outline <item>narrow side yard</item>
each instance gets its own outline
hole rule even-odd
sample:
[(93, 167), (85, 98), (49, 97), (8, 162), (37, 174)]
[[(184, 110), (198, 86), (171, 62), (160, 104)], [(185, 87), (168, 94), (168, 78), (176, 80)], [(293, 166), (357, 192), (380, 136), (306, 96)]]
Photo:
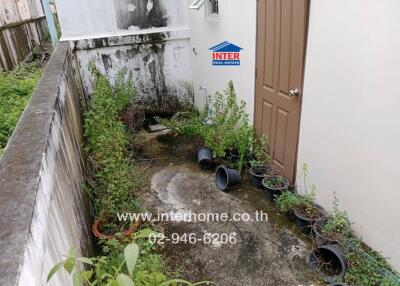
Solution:
[[(199, 167), (195, 155), (200, 142), (196, 142), (193, 138), (181, 136), (176, 137), (167, 132), (147, 134), (143, 135), (143, 159), (153, 160), (150, 172), (150, 192), (145, 193), (143, 200), (146, 207), (155, 217), (159, 214), (172, 214), (172, 221), (162, 221), (158, 225), (166, 237), (159, 242), (165, 244), (164, 252), (176, 269), (182, 269), (182, 274), (186, 279), (194, 281), (204, 279), (213, 281), (218, 285), (230, 285), (234, 286), (249, 285), (319, 285), (316, 279), (307, 266), (307, 261), (311, 248), (307, 236), (303, 235), (282, 216), (274, 214), (273, 205), (266, 200), (264, 194), (250, 183), (249, 175), (242, 185), (228, 193), (218, 190), (215, 186), (215, 175)], [(226, 222), (201, 219), (203, 214), (226, 214), (230, 218)], [(192, 221), (182, 221), (183, 216), (192, 214)], [(193, 215), (199, 216), (197, 222)], [(240, 215), (238, 222), (234, 217)], [(211, 239), (206, 238), (209, 233)]]

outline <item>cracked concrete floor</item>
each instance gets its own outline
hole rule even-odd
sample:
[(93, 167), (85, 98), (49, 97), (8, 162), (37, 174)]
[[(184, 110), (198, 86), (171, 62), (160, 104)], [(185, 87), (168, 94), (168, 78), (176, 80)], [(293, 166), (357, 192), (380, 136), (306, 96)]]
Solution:
[[(164, 251), (174, 269), (180, 269), (183, 277), (192, 281), (210, 280), (221, 286), (259, 286), (320, 285), (309, 271), (307, 260), (310, 253), (310, 246), (307, 238), (298, 232), (295, 226), (284, 217), (278, 214), (271, 203), (266, 200), (263, 193), (246, 181), (229, 192), (220, 192), (214, 185), (214, 174), (210, 171), (200, 170), (195, 161), (195, 151), (198, 145), (193, 139), (169, 136), (162, 132), (158, 134), (147, 134), (143, 146), (143, 157), (154, 159), (150, 174), (150, 190), (143, 198), (146, 209), (153, 213), (175, 213), (177, 219), (185, 214), (226, 213), (230, 219), (225, 222), (177, 222), (164, 222), (160, 224), (166, 236), (170, 239), (175, 232), (180, 235), (193, 233), (198, 238), (203, 238), (205, 233), (234, 234), (237, 242), (224, 244), (219, 241), (210, 244), (200, 241), (194, 244), (181, 242), (177, 244), (166, 240)], [(248, 213), (251, 221), (231, 221), (234, 213)], [(268, 215), (268, 221), (256, 221), (255, 212), (261, 211)]]

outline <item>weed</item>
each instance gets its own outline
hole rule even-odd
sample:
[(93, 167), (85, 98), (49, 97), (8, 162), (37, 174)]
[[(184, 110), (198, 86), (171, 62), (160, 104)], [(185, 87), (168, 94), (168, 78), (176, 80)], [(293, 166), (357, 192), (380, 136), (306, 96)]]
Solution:
[(41, 69), (37, 68), (34, 64), (22, 64), (9, 74), (0, 72), (0, 157), (10, 137), (14, 130), (21, 115), (41, 75)]

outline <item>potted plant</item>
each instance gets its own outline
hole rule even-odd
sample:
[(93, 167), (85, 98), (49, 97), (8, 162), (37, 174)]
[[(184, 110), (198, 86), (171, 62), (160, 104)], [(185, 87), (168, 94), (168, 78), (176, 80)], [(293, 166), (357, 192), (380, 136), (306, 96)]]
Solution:
[(268, 176), (268, 175), (275, 174), (275, 171), (272, 166), (261, 161), (256, 160), (252, 160), (251, 162), (250, 160), (250, 165), (249, 172), (251, 176), (251, 180), (254, 186), (261, 189), (263, 188), (262, 182), (264, 178)]
[(310, 234), (313, 224), (325, 218), (326, 214), (324, 210), (318, 205), (314, 203), (315, 197), (312, 195), (307, 195), (305, 196), (301, 196), (298, 204), (294, 207), (293, 211), (296, 221), (297, 226), (306, 234)]
[(313, 250), (310, 256), (310, 266), (313, 271), (318, 273), (321, 278), (327, 283), (342, 282), (345, 276), (347, 269), (347, 263), (346, 258), (341, 248), (336, 245), (323, 245)]
[(339, 244), (343, 246), (346, 242), (350, 235), (351, 231), (351, 225), (348, 217), (346, 212), (339, 210), (337, 198), (335, 196), (334, 203), (334, 208), (332, 214), (326, 218), (322, 220), (316, 222), (313, 227), (313, 236), (317, 244), (317, 245), (332, 244)]
[(295, 192), (285, 191), (276, 200), (276, 204), (279, 210), (283, 212), (290, 212), (292, 213), (296, 223), (303, 232), (309, 234), (314, 223), (325, 218), (325, 211), (319, 206), (315, 204), (315, 193), (313, 192), (310, 194), (301, 195)]
[(132, 233), (138, 229), (140, 222), (139, 220), (133, 221), (129, 220), (119, 220), (116, 214), (114, 215), (110, 213), (101, 212), (99, 218), (95, 219), (95, 220), (92, 226), (92, 232), (96, 238), (101, 239), (107, 239), (107, 240), (122, 236), (129, 237)]
[(283, 192), (287, 190), (289, 186), (289, 181), (286, 177), (279, 175), (273, 174), (271, 175), (267, 175), (262, 181), (262, 186), (264, 187), (267, 197), (270, 201), (273, 201), (280, 196)]

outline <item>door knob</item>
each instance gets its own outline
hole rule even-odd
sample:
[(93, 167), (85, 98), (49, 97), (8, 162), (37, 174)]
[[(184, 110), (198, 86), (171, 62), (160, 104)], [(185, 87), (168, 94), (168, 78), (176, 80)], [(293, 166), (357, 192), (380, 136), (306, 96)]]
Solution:
[(297, 88), (295, 89), (293, 89), (289, 91), (289, 96), (294, 97), (299, 96), (300, 92), (301, 91)]

